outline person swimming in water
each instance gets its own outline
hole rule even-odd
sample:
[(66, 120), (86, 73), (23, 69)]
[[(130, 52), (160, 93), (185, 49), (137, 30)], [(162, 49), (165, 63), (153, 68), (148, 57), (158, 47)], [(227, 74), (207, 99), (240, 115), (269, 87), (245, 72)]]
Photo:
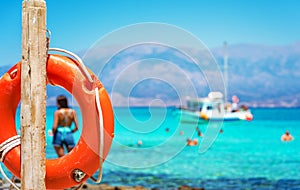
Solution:
[(193, 140), (189, 138), (188, 140), (187, 138), (187, 145), (190, 146), (194, 146), (198, 145), (198, 139), (197, 138), (193, 139)]
[(290, 141), (294, 139), (294, 137), (288, 132), (290, 131), (286, 131), (281, 137), (281, 140), (284, 141)]
[(201, 131), (197, 125), (196, 129), (198, 136), (201, 137), (203, 136)]
[[(53, 145), (56, 152), (59, 157), (65, 156), (64, 155), (64, 147), (65, 145), (68, 152), (69, 152), (73, 149), (75, 145), (73, 135), (72, 133), (76, 132), (78, 129), (78, 121), (76, 111), (70, 108), (69, 109), (68, 102), (66, 96), (62, 95), (61, 95), (56, 98), (58, 110), (55, 111), (54, 116), (54, 121), (52, 130), (54, 135), (53, 138)], [(72, 129), (71, 130), (71, 126), (73, 122), (76, 128)]]

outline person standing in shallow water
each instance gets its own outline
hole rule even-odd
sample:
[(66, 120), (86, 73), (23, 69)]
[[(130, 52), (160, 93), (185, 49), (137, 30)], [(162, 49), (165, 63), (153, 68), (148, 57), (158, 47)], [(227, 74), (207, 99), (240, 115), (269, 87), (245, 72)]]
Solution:
[[(54, 116), (54, 121), (52, 130), (54, 135), (53, 138), (53, 145), (56, 152), (59, 157), (65, 156), (64, 155), (64, 147), (65, 145), (68, 152), (69, 152), (73, 149), (75, 145), (73, 135), (73, 133), (77, 131), (78, 129), (78, 121), (76, 111), (70, 108), (69, 109), (68, 102), (66, 96), (62, 95), (59, 95), (56, 100), (58, 109), (58, 110), (55, 111)], [(71, 126), (74, 121), (75, 128), (71, 130)]]

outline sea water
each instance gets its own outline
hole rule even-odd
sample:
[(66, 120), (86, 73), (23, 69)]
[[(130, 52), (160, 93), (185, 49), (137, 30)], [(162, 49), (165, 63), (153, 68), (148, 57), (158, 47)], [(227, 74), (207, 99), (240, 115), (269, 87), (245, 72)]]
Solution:
[[(275, 108), (271, 109), (251, 109), (255, 119), (249, 122), (245, 121), (217, 123), (218, 133), (214, 135), (213, 143), (201, 152), (202, 142), (207, 134), (209, 124), (181, 123), (174, 113), (174, 108), (114, 108), (115, 120), (115, 135), (110, 152), (103, 166), (103, 174), (102, 183), (107, 183), (111, 185), (140, 185), (151, 188), (166, 189), (173, 189), (182, 185), (186, 185), (208, 189), (300, 189), (300, 109)], [(52, 146), (52, 135), (46, 135), (46, 153), (48, 159), (55, 158), (56, 154)], [(53, 123), (53, 115), (56, 108), (50, 106), (47, 110), (47, 116), (46, 131), (51, 130)], [(290, 142), (281, 142), (280, 137), (287, 129), (294, 136), (294, 140)], [(195, 146), (185, 146), (188, 138), (199, 140), (199, 144)], [(82, 123), (80, 110), (76, 107), (79, 117), (79, 123)], [(197, 127), (201, 130), (203, 136), (198, 136)], [(74, 133), (77, 141), (81, 132)], [(18, 126), (20, 120), (16, 119)], [(218, 131), (222, 128), (223, 133)]]
[[(170, 189), (183, 185), (187, 185), (209, 189), (281, 189), (300, 189), (300, 113), (300, 109), (252, 109), (254, 120), (250, 121), (225, 122), (217, 124), (224, 131), (218, 134), (212, 145), (204, 152), (200, 152), (201, 141), (204, 139), (208, 125), (193, 123), (181, 123), (175, 115), (172, 108), (167, 109), (161, 108), (119, 108), (115, 110), (116, 117), (116, 136), (105, 166), (103, 178), (103, 182), (120, 185), (142, 185), (148, 187)], [(282, 142), (280, 137), (288, 129), (295, 139), (290, 142)], [(199, 146), (186, 146), (187, 138), (199, 138)], [(204, 135), (199, 137), (196, 130), (197, 126)], [(138, 141), (142, 142), (141, 146), (137, 145)]]

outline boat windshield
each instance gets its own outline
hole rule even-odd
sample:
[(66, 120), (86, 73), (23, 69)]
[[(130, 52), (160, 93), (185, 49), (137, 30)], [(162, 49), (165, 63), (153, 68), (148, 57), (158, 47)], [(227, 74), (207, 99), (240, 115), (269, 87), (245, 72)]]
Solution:
[(220, 105), (222, 105), (222, 101), (216, 100), (203, 99), (200, 99), (196, 100), (191, 100), (187, 101), (187, 108), (191, 110), (198, 111), (202, 111), (203, 109), (210, 110), (216, 109), (219, 108)]

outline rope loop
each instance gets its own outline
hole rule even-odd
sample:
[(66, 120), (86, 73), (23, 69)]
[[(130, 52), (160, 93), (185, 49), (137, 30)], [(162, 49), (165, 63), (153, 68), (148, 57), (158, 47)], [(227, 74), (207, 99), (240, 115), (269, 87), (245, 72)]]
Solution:
[(96, 106), (98, 113), (100, 128), (100, 143), (99, 160), (99, 171), (97, 179), (92, 176), (91, 179), (96, 183), (100, 183), (102, 178), (102, 170), (103, 158), (104, 140), (104, 131), (103, 116), (101, 106), (99, 94), (99, 90), (97, 86), (95, 89)]
[(0, 145), (0, 162), (3, 162), (4, 160), (5, 155), (11, 150), (17, 146), (21, 144), (20, 139), (20, 135), (16, 135), (16, 136), (11, 137), (2, 143)]
[[(20, 137), (20, 135), (16, 135), (16, 136), (11, 137), (0, 144), (0, 161), (1, 162), (3, 162), (6, 154), (11, 150), (17, 146), (21, 144)], [(18, 186), (17, 185), (13, 183), (13, 181), (8, 178), (3, 169), (0, 163), (0, 171), (2, 174), (2, 175), (15, 189), (20, 190)]]
[(90, 83), (93, 83), (94, 82), (92, 78), (92, 77), (88, 71), (81, 58), (74, 53), (71, 52), (67, 50), (59, 48), (49, 48), (48, 51), (52, 51), (61, 52), (67, 54), (71, 56), (77, 60), (79, 64), (80, 71), (82, 71), (84, 76), (87, 78)]

